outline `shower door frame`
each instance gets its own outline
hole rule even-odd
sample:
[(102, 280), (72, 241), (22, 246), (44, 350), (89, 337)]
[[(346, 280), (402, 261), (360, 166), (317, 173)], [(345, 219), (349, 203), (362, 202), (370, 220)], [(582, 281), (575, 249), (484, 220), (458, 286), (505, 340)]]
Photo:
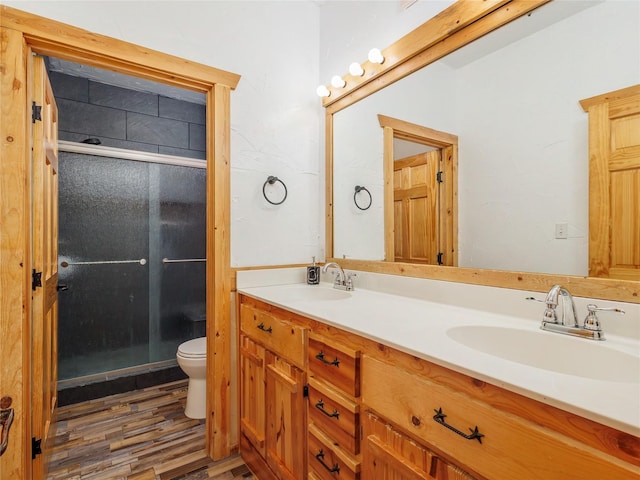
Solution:
[[(32, 478), (31, 459), (30, 388), (31, 282), (30, 186), (31, 114), (31, 92), (27, 80), (32, 75), (26, 58), (33, 53), (51, 56), (199, 92), (206, 94), (207, 230), (207, 273), (206, 314), (211, 321), (207, 322), (207, 376), (208, 380), (206, 449), (213, 459), (226, 458), (232, 451), (236, 442), (232, 439), (231, 410), (231, 278), (230, 253), (230, 95), (240, 79), (238, 75), (92, 32), (6, 6), (0, 5), (0, 32), (2, 56), (2, 119), (0, 127), (3, 185), (10, 179), (12, 187), (0, 190), (3, 214), (12, 215), (7, 231), (0, 237), (3, 259), (12, 260), (0, 268), (0, 284), (7, 287), (3, 293), (0, 331), (11, 334), (2, 340), (14, 342), (14, 350), (23, 353), (11, 359), (3, 359), (0, 395), (11, 395), (16, 418), (9, 441), (10, 454), (3, 455), (0, 471), (9, 473), (18, 480)], [(10, 313), (21, 312), (17, 318), (8, 318)]]

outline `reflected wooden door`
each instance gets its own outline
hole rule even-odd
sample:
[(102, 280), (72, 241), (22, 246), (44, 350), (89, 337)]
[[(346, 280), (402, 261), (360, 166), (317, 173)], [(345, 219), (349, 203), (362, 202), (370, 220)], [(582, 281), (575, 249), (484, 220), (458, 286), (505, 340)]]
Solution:
[(430, 264), (437, 264), (441, 262), (439, 243), (439, 208), (438, 201), (439, 193), (438, 172), (440, 171), (441, 153), (439, 149), (394, 161), (394, 257), (395, 261)]
[(39, 56), (32, 56), (32, 67), (34, 114), (32, 121), (33, 154), (32, 159), (32, 238), (34, 279), (32, 301), (31, 369), (32, 421), (32, 435), (44, 454), (34, 456), (32, 479), (45, 479), (48, 460), (48, 439), (53, 437), (52, 428), (57, 388), (57, 317), (58, 313), (57, 286), (58, 193), (57, 129), (58, 113), (52, 90), (47, 75), (43, 58)]
[(589, 276), (634, 280), (640, 280), (640, 85), (630, 87), (581, 101), (582, 106), (589, 114)]

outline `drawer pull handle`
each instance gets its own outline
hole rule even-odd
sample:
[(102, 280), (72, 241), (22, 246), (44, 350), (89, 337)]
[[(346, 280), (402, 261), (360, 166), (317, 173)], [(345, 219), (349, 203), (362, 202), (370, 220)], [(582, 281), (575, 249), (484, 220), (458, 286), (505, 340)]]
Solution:
[(264, 323), (259, 323), (261, 324), (257, 325), (257, 328), (267, 333), (272, 333), (272, 327), (265, 328)]
[(316, 402), (315, 407), (328, 417), (338, 419), (339, 417), (339, 413), (337, 409), (334, 409), (333, 413), (329, 413), (328, 411), (324, 409), (324, 403), (322, 399), (319, 399), (317, 403)]
[(473, 429), (469, 428), (472, 434), (466, 434), (451, 425), (447, 424), (444, 420), (446, 416), (442, 411), (442, 407), (437, 410), (433, 410), (437, 413), (433, 416), (433, 420), (454, 432), (463, 437), (469, 440), (477, 439), (479, 443), (482, 443), (482, 437), (485, 435), (480, 433), (477, 426)]
[(340, 362), (338, 358), (336, 357), (333, 361), (329, 361), (325, 359), (325, 355), (323, 351), (321, 351), (314, 357), (327, 365), (331, 365), (334, 366), (339, 367)]
[(334, 474), (334, 473), (339, 474), (340, 470), (339, 464), (335, 463), (333, 467), (329, 467), (324, 461), (324, 457), (325, 455), (322, 449), (320, 449), (318, 453), (315, 456), (316, 458), (321, 464), (329, 473)]

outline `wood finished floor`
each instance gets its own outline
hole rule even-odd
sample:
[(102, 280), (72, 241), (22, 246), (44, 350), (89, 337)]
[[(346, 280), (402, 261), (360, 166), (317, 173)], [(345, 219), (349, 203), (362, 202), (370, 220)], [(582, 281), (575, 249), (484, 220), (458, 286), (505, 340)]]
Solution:
[(206, 479), (227, 480), (249, 480), (254, 478), (240, 457), (236, 456), (214, 463), (205, 453), (205, 421), (188, 419), (183, 413), (187, 390), (187, 380), (176, 382), (58, 408), (54, 443), (47, 480), (202, 480)]

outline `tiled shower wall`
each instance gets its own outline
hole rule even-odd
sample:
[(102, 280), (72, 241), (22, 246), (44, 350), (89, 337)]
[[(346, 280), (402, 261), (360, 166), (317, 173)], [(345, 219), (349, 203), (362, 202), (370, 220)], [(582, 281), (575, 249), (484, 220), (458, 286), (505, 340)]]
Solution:
[(50, 72), (49, 75), (59, 111), (59, 139), (78, 142), (90, 137), (98, 137), (102, 145), (141, 151), (201, 159), (205, 160), (205, 111), (205, 105), (188, 102), (154, 94), (135, 91), (57, 72)]

